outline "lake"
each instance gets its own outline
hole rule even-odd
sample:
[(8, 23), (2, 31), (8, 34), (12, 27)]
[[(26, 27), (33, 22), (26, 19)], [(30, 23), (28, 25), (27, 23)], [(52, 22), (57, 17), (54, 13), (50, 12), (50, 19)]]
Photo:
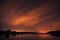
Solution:
[(49, 34), (37, 34), (39, 35), (35, 34), (19, 34), (17, 35), (11, 35), (7, 36), (3, 35), (0, 35), (0, 40), (60, 40), (60, 37), (48, 35)]

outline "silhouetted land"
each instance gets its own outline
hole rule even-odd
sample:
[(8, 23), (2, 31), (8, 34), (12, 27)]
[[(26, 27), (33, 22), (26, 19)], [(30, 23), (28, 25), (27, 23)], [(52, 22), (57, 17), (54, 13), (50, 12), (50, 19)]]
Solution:
[(1, 31), (0, 29), (0, 33), (1, 35), (6, 34), (40, 34), (37, 32), (19, 32), (7, 30), (8, 31)]
[[(34, 32), (19, 32), (7, 30), (5, 31), (0, 30), (0, 36), (6, 36), (4, 37), (9, 38), (11, 34), (13, 36), (26, 34), (33, 34), (34, 36), (34, 34), (37, 35), (41, 34), (42, 33)], [(60, 30), (55, 30), (57, 31), (51, 31), (45, 34), (48, 34), (52, 36), (56, 36), (60, 37)]]
[(35, 32), (19, 32), (7, 30), (5, 31), (0, 30), (0, 36), (4, 35), (6, 38), (9, 38), (11, 34), (13, 36), (21, 34), (37, 34), (37, 35), (41, 33)]
[(60, 37), (60, 30), (55, 30), (57, 31), (51, 31), (46, 34), (49, 34), (53, 36), (57, 36)]

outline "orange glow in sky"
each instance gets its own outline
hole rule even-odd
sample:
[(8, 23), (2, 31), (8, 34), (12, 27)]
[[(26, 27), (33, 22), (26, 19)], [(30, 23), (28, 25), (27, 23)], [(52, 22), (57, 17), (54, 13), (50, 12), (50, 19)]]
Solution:
[(22, 32), (29, 32), (29, 30), (11, 30), (11, 31)]
[[(51, 30), (56, 30), (56, 29), (60, 29), (60, 20), (58, 15), (59, 13), (57, 11), (58, 8), (57, 8), (57, 2), (56, 1), (53, 1), (51, 0), (51, 1), (43, 1), (41, 2), (41, 0), (40, 1), (36, 0), (36, 2), (32, 0), (31, 1), (28, 1), (28, 0), (25, 1), (25, 0), (23, 0), (24, 1), (20, 0), (19, 2), (18, 0), (13, 0), (13, 1), (12, 0), (11, 1), (10, 0), (9, 1), (8, 0), (7, 1), (3, 1), (1, 2), (1, 9), (0, 10), (1, 10), (1, 15), (0, 16), (1, 16), (1, 23), (0, 24), (3, 24), (1, 25), (2, 27), (1, 28), (3, 28), (3, 31), (4, 29), (15, 30), (15, 31), (19, 32), (19, 31), (22, 32), (22, 31), (28, 31), (29, 30), (29, 31), (34, 31), (34, 32), (36, 31), (36, 32), (42, 32), (42, 33), (45, 33)], [(30, 2), (32, 2), (31, 4)], [(22, 1), (22, 2), (21, 1)], [(20, 3), (21, 2), (21, 3)], [(40, 2), (41, 2), (41, 3)], [(1, 9), (2, 9), (2, 10)], [(22, 30), (23, 29), (23, 30)]]

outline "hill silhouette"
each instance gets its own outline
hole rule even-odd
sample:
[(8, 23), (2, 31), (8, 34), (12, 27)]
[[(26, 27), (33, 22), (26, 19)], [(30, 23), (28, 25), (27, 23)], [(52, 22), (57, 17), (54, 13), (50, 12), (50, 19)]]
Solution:
[(60, 30), (55, 30), (57, 31), (51, 31), (46, 34), (49, 34), (53, 36), (57, 36), (60, 37)]

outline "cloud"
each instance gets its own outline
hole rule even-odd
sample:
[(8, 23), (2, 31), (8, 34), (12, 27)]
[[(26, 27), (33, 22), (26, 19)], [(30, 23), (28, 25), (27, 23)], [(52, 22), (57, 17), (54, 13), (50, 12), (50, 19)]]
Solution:
[[(54, 27), (56, 27), (58, 29), (58, 27), (56, 27), (57, 26), (57, 24), (60, 24), (57, 22), (57, 24), (56, 24), (55, 18), (58, 21), (59, 20), (59, 16), (58, 15), (60, 14), (57, 12), (57, 2), (52, 0), (52, 1), (45, 1), (45, 0), (9, 0), (9, 1), (8, 0), (6, 1), (4, 0), (4, 1), (1, 1), (0, 5), (1, 4), (1, 8), (0, 11), (1, 11), (0, 16), (1, 16), (0, 18), (1, 18), (1, 21), (3, 23), (4, 26), (4, 29), (11, 29), (12, 30), (14, 29), (14, 30), (18, 30), (21, 29), (21, 30), (24, 29), (24, 30), (39, 31), (41, 30), (42, 31), (44, 29), (44, 30), (48, 30), (48, 29), (51, 28), (50, 30), (52, 30), (52, 28), (55, 30)], [(52, 23), (54, 26), (51, 26)], [(40, 29), (40, 30), (37, 30), (37, 29)], [(49, 25), (49, 28), (48, 28)], [(54, 22), (53, 22), (54, 21)], [(53, 23), (52, 22), (53, 22)], [(50, 26), (51, 26), (51, 27)]]

